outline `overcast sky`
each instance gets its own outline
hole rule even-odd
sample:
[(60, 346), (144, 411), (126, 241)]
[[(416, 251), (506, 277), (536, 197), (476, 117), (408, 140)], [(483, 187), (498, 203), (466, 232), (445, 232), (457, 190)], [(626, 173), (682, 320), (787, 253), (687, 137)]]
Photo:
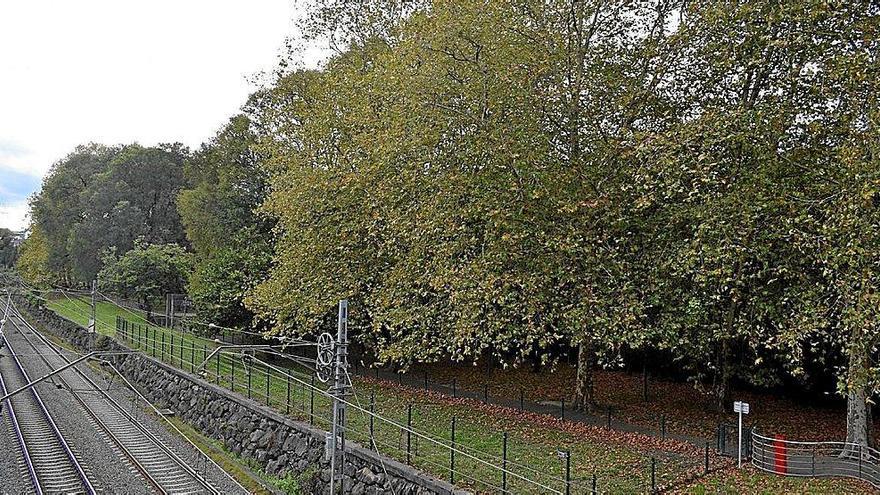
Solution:
[(294, 34), (295, 5), (289, 0), (26, 0), (0, 2), (0, 227), (24, 228), (27, 196), (38, 189), (42, 177), (53, 163), (67, 154), (78, 144), (92, 142), (111, 144), (138, 142), (145, 145), (179, 141), (194, 148), (212, 135), (243, 103), (256, 86), (248, 81), (261, 71), (271, 71), (276, 65), (286, 36)]

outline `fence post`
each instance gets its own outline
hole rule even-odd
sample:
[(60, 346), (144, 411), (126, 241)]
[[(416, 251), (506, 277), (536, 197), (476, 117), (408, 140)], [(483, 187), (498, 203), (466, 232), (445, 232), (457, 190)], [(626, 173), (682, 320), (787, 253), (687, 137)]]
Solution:
[(488, 403), (488, 384), (484, 384), (484, 403)]
[(655, 457), (651, 457), (651, 493), (655, 493), (656, 491), (656, 461)]
[(266, 377), (266, 405), (270, 407), (270, 385), (271, 371), (268, 365), (265, 365)]
[(290, 415), (290, 375), (289, 372), (286, 376), (286, 414)]
[(374, 425), (375, 403), (375, 392), (371, 391), (369, 407), (369, 413), (370, 411), (369, 420), (370, 449), (376, 449), (376, 446), (374, 438)]
[(643, 365), (643, 401), (647, 402), (648, 400), (648, 375), (646, 365)]
[(565, 495), (570, 495), (571, 491), (570, 489), (571, 487), (571, 454), (570, 450), (566, 450), (565, 455)]
[(457, 397), (457, 378), (453, 378), (452, 387), (452, 397), (455, 398)]
[(161, 337), (161, 360), (164, 361), (165, 359), (165, 336), (164, 332), (162, 332)]
[(507, 431), (503, 431), (502, 454), (502, 493), (507, 493), (507, 457), (508, 435)]
[(664, 439), (666, 438), (666, 419), (665, 414), (661, 414), (661, 438)]
[(563, 397), (561, 400), (561, 419), (564, 423), (565, 419), (565, 401)]
[(610, 429), (611, 429), (611, 417), (612, 413), (611, 412), (611, 405), (607, 406), (607, 428)]
[(254, 363), (252, 363), (249, 358), (247, 362), (244, 366), (248, 373), (248, 399), (252, 398), (251, 397), (251, 372), (254, 368)]
[(811, 473), (814, 477), (815, 475), (815, 445), (811, 450)]
[(407, 464), (411, 466), (411, 438), (412, 416), (412, 404), (410, 403), (407, 410), (407, 430), (406, 434), (407, 456)]
[(221, 367), (220, 364), (220, 352), (219, 350), (216, 354), (216, 384), (220, 384)]
[(310, 397), (310, 412), (309, 416), (310, 420), (310, 424), (314, 425), (314, 385), (315, 379), (313, 374), (311, 378)]
[(705, 445), (705, 449), (704, 466), (705, 474), (709, 474), (709, 441), (706, 441)]
[(455, 453), (456, 431), (456, 418), (454, 415), (451, 420), (451, 445), (450, 452), (450, 483), (454, 485), (455, 461)]
[(230, 380), (231, 385), (231, 389), (234, 393), (235, 391), (235, 363), (236, 361), (234, 357), (231, 360), (231, 382)]
[(195, 346), (195, 342), (193, 341), (191, 342), (190, 355), (190, 369), (191, 373), (194, 373), (194, 366)]
[(380, 376), (380, 372), (378, 367), (376, 367), (375, 370), (375, 376), (376, 380), (379, 380)]
[(591, 494), (595, 495), (598, 494), (597, 489), (597, 478), (595, 472), (592, 474), (591, 493)]
[(428, 373), (426, 372), (424, 372), (424, 387), (425, 391), (428, 391)]
[(174, 333), (171, 333), (170, 336), (170, 349), (169, 347), (170, 361), (173, 367), (174, 364), (174, 357), (175, 359), (174, 350)]
[(520, 411), (524, 411), (524, 389), (522, 388), (520, 388)]

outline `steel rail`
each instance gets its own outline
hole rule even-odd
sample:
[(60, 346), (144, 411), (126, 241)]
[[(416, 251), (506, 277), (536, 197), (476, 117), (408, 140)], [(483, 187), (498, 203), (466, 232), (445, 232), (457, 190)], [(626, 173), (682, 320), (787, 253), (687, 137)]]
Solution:
[[(42, 489), (39, 483), (30, 454), (27, 449), (19, 423), (11, 401), (8, 397), (5, 401), (14, 433), (15, 435), (30, 478), (33, 486), (38, 495), (42, 495)], [(10, 295), (0, 323), (0, 348), (4, 347), (1, 343), (5, 343), (5, 337), (3, 333), (3, 329), (8, 317), (11, 300)], [(0, 373), (0, 392), (5, 396), (7, 392), (5, 381)]]
[[(64, 455), (69, 462), (74, 475), (78, 478), (82, 489), (89, 495), (94, 495), (96, 491), (85, 472), (48, 410), (38, 392), (35, 388), (30, 388), (31, 396), (40, 417), (44, 420)], [(30, 378), (9, 342), (4, 335), (4, 340), (17, 370), (26, 382), (30, 382)], [(37, 479), (37, 490), (41, 493), (46, 482), (40, 474), (44, 468), (37, 469), (35, 464), (34, 473)], [(22, 431), (22, 438), (29, 456), (33, 457)], [(58, 476), (53, 476), (48, 480), (55, 480)], [(12, 407), (10, 398), (8, 404)], [(58, 469), (57, 465), (53, 468)]]
[[(32, 460), (21, 431), (14, 408), (10, 399), (6, 399), (6, 405), (15, 435), (22, 453), (30, 479), (34, 488), (38, 495), (42, 495), (42, 490)], [(5, 381), (0, 373), (0, 390), (5, 396), (6, 390)]]
[[(59, 376), (58, 379), (72, 394), (71, 394), (77, 402), (89, 416), (113, 442), (116, 446), (148, 483), (154, 487), (157, 491), (163, 495), (169, 495), (169, 492), (164, 489), (159, 482), (155, 479), (111, 430), (107, 424), (88, 406), (78, 393), (73, 392), (73, 388), (64, 378)], [(52, 366), (43, 354), (38, 352), (36, 354), (51, 370)], [(37, 352), (39, 350), (30, 342), (26, 335), (22, 332), (22, 336), (26, 339)], [(21, 331), (17, 324), (13, 321), (14, 326)]]
[[(181, 473), (165, 473), (166, 479), (158, 479), (156, 474), (149, 472), (163, 469), (167, 470), (163, 463), (152, 462), (152, 467), (145, 466), (125, 443), (120, 437), (120, 433), (130, 435), (128, 428), (119, 428), (117, 432), (94, 410), (96, 406), (109, 404), (113, 409), (109, 411), (103, 411), (109, 420), (114, 412), (123, 418), (119, 420), (124, 420), (134, 426), (144, 439), (154, 446), (161, 455), (169, 460), (179, 468), (207, 493), (219, 495), (219, 491), (214, 488), (190, 466), (142, 424), (105, 391), (79, 369), (73, 368), (81, 380), (95, 391), (99, 392), (106, 402), (89, 405), (76, 390), (65, 381), (67, 387), (96, 422), (142, 473), (147, 481), (163, 494), (170, 493), (165, 485), (169, 484), (167, 477), (177, 475)], [(17, 318), (57, 357), (68, 364), (71, 361), (40, 333), (14, 308)], [(40, 353), (37, 346), (20, 328), (13, 319), (13, 324), (20, 332), (22, 336), (41, 357), (49, 368), (54, 366), (46, 360), (45, 353)], [(136, 445), (139, 451), (144, 446)]]

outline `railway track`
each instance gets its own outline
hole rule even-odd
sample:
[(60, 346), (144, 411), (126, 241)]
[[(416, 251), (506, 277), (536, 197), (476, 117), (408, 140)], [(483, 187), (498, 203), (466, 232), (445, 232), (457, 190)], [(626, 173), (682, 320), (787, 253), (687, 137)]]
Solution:
[[(26, 470), (36, 494), (96, 494), (95, 489), (86, 472), (55, 423), (36, 388), (34, 387), (5, 401), (4, 405), (9, 417), (15, 436), (24, 459)], [(7, 346), (0, 359), (0, 391), (5, 395), (7, 391), (14, 390), (30, 382), (30, 378), (18, 358)]]
[[(59, 373), (56, 380), (71, 393), (73, 397), (88, 415), (92, 422), (156, 492), (165, 495), (188, 494), (204, 494), (219, 495), (219, 491), (211, 486), (201, 474), (178, 455), (122, 405), (86, 374), (74, 367)], [(10, 338), (9, 347), (28, 348), (38, 355), (48, 369), (58, 369), (71, 361), (53, 344), (29, 324), (13, 307), (10, 321), (16, 330), (16, 337)], [(131, 407), (134, 412), (138, 409)]]

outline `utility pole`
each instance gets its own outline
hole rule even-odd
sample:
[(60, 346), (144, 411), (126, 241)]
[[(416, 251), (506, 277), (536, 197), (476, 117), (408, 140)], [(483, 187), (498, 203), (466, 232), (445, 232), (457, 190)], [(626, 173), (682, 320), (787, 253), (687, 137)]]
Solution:
[[(340, 300), (338, 311), (338, 323), (335, 359), (335, 371), (333, 392), (333, 420), (331, 436), (331, 455), (330, 494), (335, 495), (337, 475), (337, 456), (339, 460), (338, 469), (340, 473), (344, 473), (345, 455), (345, 428), (346, 420), (345, 415), (346, 409), (343, 401), (348, 394), (347, 351), (348, 300)], [(342, 476), (339, 480), (341, 486)]]

